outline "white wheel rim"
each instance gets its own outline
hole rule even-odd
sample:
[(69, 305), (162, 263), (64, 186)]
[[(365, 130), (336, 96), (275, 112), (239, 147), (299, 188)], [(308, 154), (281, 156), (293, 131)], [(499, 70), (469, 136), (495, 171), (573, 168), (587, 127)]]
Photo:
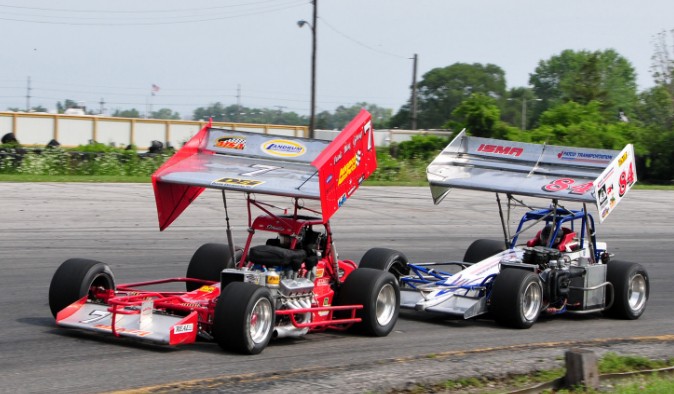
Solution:
[(628, 290), (628, 303), (631, 310), (637, 312), (641, 310), (644, 306), (646, 302), (646, 298), (647, 288), (646, 281), (643, 275), (638, 274), (630, 279)]
[(533, 282), (528, 284), (523, 294), (522, 305), (522, 313), (524, 318), (528, 321), (533, 321), (537, 316), (540, 310), (542, 301), (542, 291), (541, 287), (537, 282)]
[(393, 318), (397, 301), (394, 287), (390, 284), (386, 284), (381, 288), (376, 301), (376, 315), (377, 321), (380, 326), (385, 326), (390, 323)]
[(273, 320), (271, 302), (266, 298), (260, 298), (255, 304), (250, 314), (249, 327), (249, 334), (253, 342), (257, 344), (264, 342), (271, 328)]

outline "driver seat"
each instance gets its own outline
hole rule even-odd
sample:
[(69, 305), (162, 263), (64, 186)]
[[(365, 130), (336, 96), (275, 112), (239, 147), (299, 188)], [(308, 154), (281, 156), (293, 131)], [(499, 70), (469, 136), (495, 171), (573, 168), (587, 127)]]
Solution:
[[(553, 244), (553, 248), (560, 250), (562, 252), (570, 252), (578, 249), (579, 245), (576, 232), (571, 229), (563, 226), (560, 230), (561, 234), (561, 237), (558, 235), (559, 240)], [(543, 246), (543, 243), (541, 241), (541, 235), (544, 230), (539, 230), (535, 237), (527, 242), (527, 246), (531, 247), (536, 246)]]
[(269, 267), (285, 267), (290, 266), (294, 271), (298, 271), (307, 256), (306, 252), (303, 250), (292, 250), (280, 246), (270, 245), (258, 245), (250, 248), (247, 259), (255, 264), (262, 265)]

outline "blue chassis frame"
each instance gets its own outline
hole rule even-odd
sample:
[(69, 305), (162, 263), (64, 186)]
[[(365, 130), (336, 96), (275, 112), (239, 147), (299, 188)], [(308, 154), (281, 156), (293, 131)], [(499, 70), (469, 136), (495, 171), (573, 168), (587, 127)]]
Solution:
[[(516, 246), (519, 234), (533, 225), (524, 228), (525, 223), (533, 220), (537, 223), (544, 220), (546, 225), (554, 222), (554, 231), (547, 246), (551, 247), (554, 240), (564, 224), (570, 222), (571, 229), (575, 231), (574, 222), (581, 219), (580, 248), (584, 247), (586, 232), (589, 222), (590, 241), (595, 259), (599, 260), (604, 251), (596, 249), (596, 239), (594, 235), (595, 229), (593, 217), (584, 210), (570, 210), (558, 207), (533, 210), (525, 213), (521, 218), (515, 234), (509, 244), (510, 250)], [(446, 285), (443, 282), (454, 274), (448, 272), (436, 270), (428, 267), (437, 266), (457, 265), (463, 269), (473, 264), (459, 261), (451, 261), (440, 263), (408, 263), (407, 266), (410, 270), (410, 275), (400, 278), (401, 286), (417, 290), (419, 285), (424, 285), (432, 283), (440, 286), (444, 285), (449, 289), (463, 289), (467, 292), (474, 290), (480, 290), (480, 296), (485, 295), (489, 296), (492, 284), (497, 275), (493, 274), (486, 277), (479, 285), (465, 286), (458, 286)]]

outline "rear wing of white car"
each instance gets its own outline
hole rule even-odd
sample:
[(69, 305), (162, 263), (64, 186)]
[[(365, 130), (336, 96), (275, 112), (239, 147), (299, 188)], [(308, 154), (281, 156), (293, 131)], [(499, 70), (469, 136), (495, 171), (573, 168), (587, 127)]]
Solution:
[(633, 147), (630, 143), (620, 151), (517, 142), (468, 136), (463, 130), (427, 167), (427, 177), (435, 204), (440, 203), (452, 188), (468, 189), (586, 203), (596, 204), (602, 222), (637, 181)]

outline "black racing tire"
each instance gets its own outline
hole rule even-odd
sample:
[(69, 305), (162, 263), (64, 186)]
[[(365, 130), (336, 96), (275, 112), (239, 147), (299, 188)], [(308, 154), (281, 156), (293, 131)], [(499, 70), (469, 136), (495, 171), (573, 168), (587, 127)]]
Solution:
[(484, 239), (478, 239), (471, 244), (466, 251), (464, 256), (463, 261), (469, 263), (476, 263), (505, 250), (503, 241)]
[(537, 321), (543, 306), (543, 289), (541, 281), (536, 273), (526, 270), (514, 268), (502, 270), (496, 278), (493, 285), (488, 310), (498, 324), (503, 326), (524, 329), (529, 328)]
[(360, 261), (359, 268), (370, 268), (389, 272), (399, 279), (403, 276), (409, 275), (410, 269), (407, 264), (408, 260), (406, 256), (401, 252), (392, 249), (384, 248), (372, 248), (364, 254)]
[(115, 282), (113, 273), (107, 264), (98, 261), (78, 258), (72, 258), (62, 263), (53, 275), (49, 289), (49, 305), (53, 316), (56, 317), (57, 313), (74, 302), (89, 294), (92, 299), (91, 289), (95, 287), (101, 287), (105, 289), (115, 289)]
[(268, 288), (245, 282), (234, 282), (226, 286), (219, 298), (215, 309), (213, 325), (213, 336), (220, 347), (225, 350), (243, 354), (258, 354), (267, 346), (271, 339), (274, 331), (275, 319), (274, 305), (271, 292)]
[[(620, 319), (634, 320), (639, 318), (645, 310), (650, 290), (650, 286), (649, 277), (644, 267), (637, 263), (615, 260), (611, 260), (607, 265), (607, 281), (611, 283), (613, 287), (613, 301), (611, 307), (604, 313), (608, 316)], [(608, 291), (607, 306), (611, 303), (610, 294)]]
[(368, 268), (358, 268), (349, 274), (339, 290), (334, 305), (363, 305), (363, 308), (356, 311), (356, 316), (362, 319), (361, 323), (356, 324), (351, 328), (366, 335), (380, 337), (388, 335), (393, 329), (398, 319), (400, 299), (400, 291), (398, 283), (393, 274), (376, 269)]
[[(215, 243), (206, 243), (197, 249), (190, 261), (186, 273), (186, 277), (189, 278), (213, 281), (220, 281), (220, 274), (223, 269), (230, 268), (234, 268), (235, 264), (241, 257), (242, 249), (235, 248), (235, 261), (232, 261), (229, 247), (227, 244)], [(186, 291), (194, 291), (203, 285), (192, 282), (186, 282)]]

